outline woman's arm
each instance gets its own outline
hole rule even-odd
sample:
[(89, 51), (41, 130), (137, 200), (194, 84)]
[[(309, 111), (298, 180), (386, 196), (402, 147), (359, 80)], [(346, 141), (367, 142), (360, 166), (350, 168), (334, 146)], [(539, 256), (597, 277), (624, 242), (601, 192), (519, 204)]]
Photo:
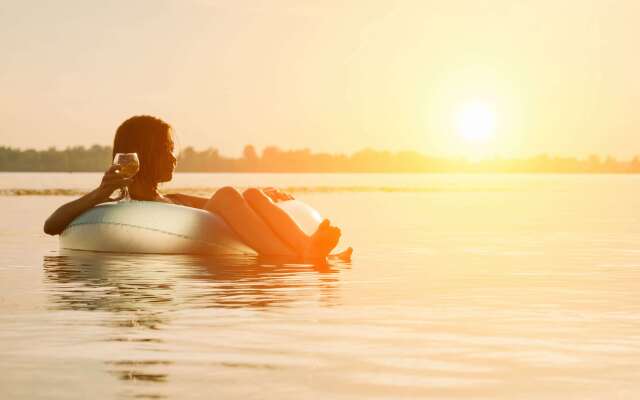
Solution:
[(54, 211), (44, 224), (44, 232), (50, 235), (60, 234), (68, 225), (74, 219), (85, 211), (100, 203), (109, 201), (109, 196), (117, 189), (131, 183), (132, 178), (125, 178), (119, 174), (119, 165), (113, 165), (108, 169), (103, 177), (99, 187), (79, 198), (63, 205)]
[(87, 210), (100, 203), (105, 201), (96, 189), (75, 200), (61, 206), (51, 214), (51, 216), (44, 222), (44, 233), (51, 235), (56, 235), (62, 232), (72, 220)]
[(173, 194), (168, 194), (164, 196), (173, 201), (186, 206), (203, 209), (210, 198), (207, 198), (188, 195), (177, 193)]

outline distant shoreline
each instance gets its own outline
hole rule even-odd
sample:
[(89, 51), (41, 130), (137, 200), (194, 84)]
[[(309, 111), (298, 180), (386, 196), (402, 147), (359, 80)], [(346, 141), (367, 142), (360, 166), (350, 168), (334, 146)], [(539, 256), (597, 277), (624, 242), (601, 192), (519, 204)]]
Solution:
[[(284, 150), (268, 145), (259, 155), (252, 145), (246, 145), (240, 158), (223, 157), (216, 149), (211, 148), (200, 151), (188, 147), (179, 152), (176, 172), (211, 173), (407, 173), (496, 173), (515, 174), (519, 173), (536, 174), (629, 174), (640, 173), (640, 155), (625, 162), (610, 156), (604, 157), (593, 155), (583, 158), (552, 156), (544, 154), (527, 158), (495, 158), (476, 161), (459, 158), (444, 158), (428, 156), (414, 151), (394, 152), (366, 149), (347, 155), (343, 154), (313, 153), (308, 149)], [(0, 172), (103, 172), (111, 163), (112, 147), (95, 145), (87, 148), (80, 146), (59, 150), (55, 148), (44, 150), (24, 150), (0, 146)]]
[[(314, 193), (371, 193), (375, 192), (382, 193), (432, 193), (455, 192), (501, 192), (514, 190), (505, 187), (493, 186), (488, 186), (484, 187), (480, 186), (461, 187), (439, 186), (416, 186), (410, 187), (384, 186), (286, 186), (278, 188), (286, 192), (295, 194)], [(0, 196), (79, 196), (88, 193), (89, 189), (76, 189), (54, 188), (35, 189), (23, 188), (0, 188)], [(177, 187), (161, 190), (165, 193), (179, 193), (195, 195), (210, 195), (219, 189), (219, 187)]]
[[(586, 175), (633, 175), (640, 174), (640, 171), (621, 171), (617, 172), (609, 171), (263, 171), (184, 171), (178, 170), (174, 173), (183, 174), (269, 174), (292, 174), (296, 175), (313, 174), (334, 174), (343, 175), (354, 174), (358, 175), (379, 174), (402, 175), (420, 174), (429, 175)], [(104, 172), (103, 170), (70, 171), (42, 170), (26, 170), (22, 171), (14, 170), (8, 171), (0, 169), (0, 173), (13, 174), (38, 174), (49, 173), (72, 174), (87, 173), (100, 174)]]

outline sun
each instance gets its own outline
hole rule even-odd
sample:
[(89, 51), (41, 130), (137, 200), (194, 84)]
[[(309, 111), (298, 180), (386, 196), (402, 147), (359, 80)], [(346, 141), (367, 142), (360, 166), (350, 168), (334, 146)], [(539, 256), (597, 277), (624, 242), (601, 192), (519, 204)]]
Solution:
[(481, 101), (472, 101), (461, 105), (455, 114), (454, 121), (457, 133), (465, 140), (471, 142), (483, 142), (488, 140), (495, 134), (496, 124), (496, 118), (494, 109), (488, 103)]

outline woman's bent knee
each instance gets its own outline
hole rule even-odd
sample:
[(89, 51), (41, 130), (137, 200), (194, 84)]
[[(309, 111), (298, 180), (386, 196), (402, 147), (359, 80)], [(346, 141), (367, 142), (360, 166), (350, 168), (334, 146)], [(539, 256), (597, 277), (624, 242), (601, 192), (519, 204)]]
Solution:
[(250, 203), (255, 203), (261, 201), (268, 200), (267, 196), (259, 189), (251, 187), (251, 188), (246, 189), (242, 194), (245, 200)]
[(242, 195), (235, 188), (227, 186), (219, 189), (215, 192), (207, 204), (207, 208), (212, 209), (222, 209), (238, 205), (239, 204), (244, 203), (244, 199)]

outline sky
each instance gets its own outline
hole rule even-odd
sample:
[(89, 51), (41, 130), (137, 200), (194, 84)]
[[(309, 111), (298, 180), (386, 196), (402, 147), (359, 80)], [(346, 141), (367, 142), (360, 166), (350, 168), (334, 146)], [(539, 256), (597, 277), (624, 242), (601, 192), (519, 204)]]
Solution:
[[(256, 1), (242, 0), (30, 1), (4, 0), (0, 5), (0, 145), (23, 148), (65, 147), (75, 145), (110, 144), (117, 125), (134, 114), (156, 115), (173, 125), (181, 147), (218, 148), (222, 154), (238, 156), (247, 143), (261, 149), (268, 145), (335, 153), (350, 153), (362, 149), (413, 150), (432, 155), (521, 157), (543, 153), (581, 157), (594, 153), (625, 158), (640, 153), (640, 112), (636, 111), (640, 102), (639, 1), (541, 0), (522, 1), (504, 0), (394, 1), (390, 0)], [(472, 103), (491, 110), (495, 128), (486, 140), (474, 141), (456, 131), (460, 110)]]

